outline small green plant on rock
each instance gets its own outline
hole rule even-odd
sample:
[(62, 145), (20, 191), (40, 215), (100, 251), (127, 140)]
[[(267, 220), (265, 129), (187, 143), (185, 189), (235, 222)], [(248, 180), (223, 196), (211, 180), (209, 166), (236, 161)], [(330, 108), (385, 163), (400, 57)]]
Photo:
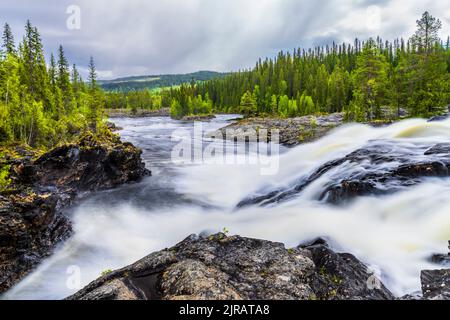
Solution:
[(101, 276), (105, 276), (113, 272), (112, 271), (111, 269), (107, 269), (101, 272)]
[(312, 301), (313, 301), (317, 300), (317, 296), (314, 294), (311, 295), (307, 298)]
[[(11, 181), (9, 178), (10, 166), (11, 165), (0, 164), (0, 191), (2, 191), (6, 190), (9, 185), (10, 185)], [(2, 153), (0, 153), (0, 158), (4, 158), (4, 154)]]

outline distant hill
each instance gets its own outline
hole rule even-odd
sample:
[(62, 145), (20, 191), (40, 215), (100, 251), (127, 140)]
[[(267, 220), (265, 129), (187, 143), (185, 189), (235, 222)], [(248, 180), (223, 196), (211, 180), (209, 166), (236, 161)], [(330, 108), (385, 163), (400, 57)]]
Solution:
[(113, 80), (103, 80), (99, 81), (102, 88), (107, 91), (116, 91), (125, 92), (135, 90), (151, 89), (151, 90), (165, 87), (176, 86), (193, 81), (206, 81), (211, 79), (224, 77), (228, 73), (224, 73), (209, 71), (197, 71), (199, 72), (184, 74), (151, 75), (145, 76), (135, 76), (120, 78)]

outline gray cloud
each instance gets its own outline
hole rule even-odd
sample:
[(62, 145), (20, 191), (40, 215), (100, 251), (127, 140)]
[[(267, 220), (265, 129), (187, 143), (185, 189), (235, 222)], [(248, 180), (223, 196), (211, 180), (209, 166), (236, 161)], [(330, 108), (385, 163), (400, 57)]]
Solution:
[[(138, 74), (176, 73), (204, 70), (228, 71), (252, 67), (259, 57), (273, 56), (280, 50), (290, 50), (299, 46), (304, 47), (332, 42), (353, 41), (354, 37), (363, 38), (379, 35), (389, 40), (399, 36), (407, 37), (414, 31), (415, 21), (426, 9), (444, 22), (443, 36), (450, 33), (450, 5), (447, 1), (401, 0), (233, 0), (73, 0), (2, 0), (0, 4), (0, 23), (9, 22), (20, 40), (25, 22), (28, 18), (40, 29), (47, 51), (55, 51), (60, 43), (64, 46), (70, 60), (81, 66), (85, 66), (91, 54), (95, 57), (101, 77), (106, 78)], [(68, 30), (66, 26), (66, 9), (71, 3), (81, 7), (81, 30)], [(372, 16), (379, 13), (379, 18)]]

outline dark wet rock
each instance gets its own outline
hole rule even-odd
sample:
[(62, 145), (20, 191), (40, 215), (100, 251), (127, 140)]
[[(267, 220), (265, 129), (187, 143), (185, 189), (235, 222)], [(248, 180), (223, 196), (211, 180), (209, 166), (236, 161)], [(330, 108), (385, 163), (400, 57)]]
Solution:
[(427, 300), (450, 300), (450, 269), (444, 269), (442, 270), (426, 270), (421, 272), (421, 280), (422, 286), (423, 298)]
[(438, 154), (449, 155), (450, 153), (450, 143), (441, 143), (443, 144), (438, 144), (434, 146), (425, 152), (425, 155), (440, 155)]
[(301, 248), (308, 250), (315, 265), (315, 271), (311, 281), (311, 287), (314, 288), (317, 299), (338, 300), (385, 300), (394, 298), (391, 292), (383, 285), (378, 277), (365, 265), (354, 256), (347, 253), (337, 253), (330, 249), (324, 239), (320, 239), (308, 246), (301, 246)]
[[(450, 264), (450, 252), (447, 254), (436, 254), (431, 257), (430, 261), (447, 269), (435, 270), (425, 270), (421, 272), (421, 292), (417, 292), (403, 296), (400, 300), (450, 300), (450, 269), (447, 268)], [(449, 242), (449, 250), (450, 248), (450, 240)]]
[(404, 295), (404, 296), (397, 298), (397, 300), (406, 301), (416, 301), (423, 300), (423, 296), (421, 291), (417, 291), (412, 293)]
[(442, 121), (448, 119), (450, 116), (450, 105), (448, 105), (447, 108), (448, 111), (445, 114), (436, 116), (433, 117), (428, 120), (430, 122)]
[(109, 122), (109, 120), (106, 124), (107, 128), (112, 132), (114, 132), (119, 131), (124, 129), (118, 126), (113, 122)]
[[(60, 188), (72, 188), (81, 191), (93, 191), (103, 188), (111, 188), (127, 182), (135, 181), (149, 173), (141, 159), (141, 150), (137, 149), (130, 143), (122, 143), (117, 136), (112, 136), (110, 140), (104, 141), (99, 141), (94, 137), (90, 135), (81, 138), (79, 143), (66, 145), (56, 148), (40, 157), (33, 163), (35, 174), (33, 177), (36, 185), (53, 186)], [(19, 175), (19, 179), (23, 178), (23, 175)]]
[(42, 258), (46, 257), (55, 245), (68, 237), (71, 233), (72, 228), (70, 223), (66, 216), (58, 212), (57, 207), (61, 200), (58, 195), (44, 194), (36, 194), (28, 196), (23, 196), (18, 195), (0, 202), (0, 293), (6, 290), (24, 277)]
[(336, 113), (334, 114), (319, 116), (306, 116), (302, 117), (285, 119), (277, 118), (250, 118), (242, 119), (226, 127), (222, 128), (215, 132), (208, 134), (212, 137), (230, 140), (236, 139), (242, 141), (248, 139), (253, 132), (258, 136), (264, 132), (264, 136), (259, 138), (263, 140), (272, 141), (272, 134), (273, 130), (278, 130), (279, 134), (279, 143), (288, 146), (295, 146), (299, 144), (314, 141), (324, 136), (332, 129), (343, 124), (343, 113)]
[(381, 141), (373, 141), (367, 146), (353, 152), (344, 157), (330, 161), (321, 166), (309, 175), (303, 176), (293, 182), (291, 186), (266, 192), (243, 200), (236, 206), (239, 208), (255, 204), (264, 206), (289, 200), (296, 196), (312, 183), (324, 175), (329, 176), (329, 181), (324, 187), (322, 192), (317, 196), (318, 200), (336, 204), (342, 204), (360, 196), (373, 195), (383, 195), (392, 193), (420, 183), (427, 177), (450, 177), (450, 150), (447, 144), (438, 144), (432, 147), (422, 146), (408, 146), (408, 148), (401, 148), (397, 145)]
[[(431, 259), (431, 262), (442, 266), (450, 266), (450, 250), (448, 254), (436, 254), (432, 255)], [(449, 242), (449, 251), (450, 249), (450, 240)]]
[(34, 160), (31, 153), (23, 158), (9, 158), (11, 185), (8, 191), (4, 193), (0, 199), (0, 292), (4, 292), (31, 271), (42, 259), (50, 254), (55, 245), (70, 236), (72, 230), (70, 220), (65, 216), (64, 211), (82, 192), (85, 197), (89, 192), (114, 187), (124, 183), (135, 181), (150, 173), (140, 159), (141, 151), (128, 143), (123, 143), (114, 135), (100, 139), (92, 135), (84, 135), (77, 143), (66, 145), (56, 148)]
[(193, 235), (171, 248), (154, 253), (131, 265), (99, 278), (69, 298), (74, 300), (147, 299), (179, 300), (240, 299), (281, 299), (298, 300), (321, 299), (393, 299), (392, 295), (381, 283), (378, 289), (367, 289), (367, 282), (373, 275), (367, 272), (367, 267), (351, 255), (336, 254), (324, 244), (314, 244), (309, 246), (286, 249), (283, 244), (234, 236), (228, 237), (223, 234), (218, 234), (203, 238)]

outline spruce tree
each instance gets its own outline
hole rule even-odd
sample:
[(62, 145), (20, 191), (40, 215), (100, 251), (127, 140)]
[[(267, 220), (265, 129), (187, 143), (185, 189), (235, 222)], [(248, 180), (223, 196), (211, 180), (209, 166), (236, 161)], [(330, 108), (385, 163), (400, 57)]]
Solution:
[(376, 42), (372, 39), (370, 39), (364, 46), (361, 53), (357, 59), (357, 68), (354, 73), (353, 77), (355, 94), (355, 99), (354, 103), (359, 104), (364, 111), (368, 120), (381, 117), (381, 106), (388, 101), (388, 93), (390, 88), (387, 77), (388, 67), (385, 56), (381, 54)]
[(91, 55), (89, 63), (89, 82), (91, 89), (95, 89), (97, 85), (97, 74), (95, 65), (93, 57)]
[(10, 27), (8, 23), (5, 23), (4, 27), (3, 36), (2, 35), (3, 42), (2, 46), (4, 49), (6, 54), (14, 54), (16, 53), (15, 48), (14, 37)]
[(70, 74), (68, 62), (65, 56), (64, 48), (60, 45), (58, 50), (57, 75), (57, 85), (61, 92), (62, 100), (65, 114), (68, 115), (74, 111), (73, 91), (70, 80)]
[(441, 21), (433, 17), (426, 11), (417, 22), (417, 30), (411, 39), (411, 43), (415, 45), (415, 50), (406, 56), (406, 68), (407, 72), (404, 76), (408, 79), (410, 91), (408, 97), (408, 108), (411, 114), (415, 116), (428, 117), (446, 112), (446, 107), (449, 102), (448, 82), (449, 82), (448, 66), (445, 56), (445, 50), (440, 43), (438, 33), (442, 26)]

